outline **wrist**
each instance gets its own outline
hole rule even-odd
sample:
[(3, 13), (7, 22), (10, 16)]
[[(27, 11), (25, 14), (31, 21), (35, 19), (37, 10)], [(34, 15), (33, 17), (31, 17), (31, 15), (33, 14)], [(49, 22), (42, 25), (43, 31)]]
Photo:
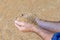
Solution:
[(37, 33), (38, 29), (39, 28), (33, 27), (33, 32)]

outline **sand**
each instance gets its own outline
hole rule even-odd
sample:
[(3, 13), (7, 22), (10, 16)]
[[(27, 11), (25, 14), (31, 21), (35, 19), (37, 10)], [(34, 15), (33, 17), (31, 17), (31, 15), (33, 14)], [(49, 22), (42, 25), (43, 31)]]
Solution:
[[(17, 17), (18, 17), (23, 14), (26, 15), (32, 15), (33, 18), (38, 17), (40, 19), (51, 21), (59, 21), (60, 19), (60, 0), (0, 0), (0, 40), (41, 40), (43, 39), (36, 34), (32, 32), (26, 32), (28, 33), (24, 32), (21, 32), (15, 27), (14, 22), (16, 18)], [(33, 16), (34, 14), (35, 16), (36, 17)], [(23, 19), (22, 21), (24, 21)]]

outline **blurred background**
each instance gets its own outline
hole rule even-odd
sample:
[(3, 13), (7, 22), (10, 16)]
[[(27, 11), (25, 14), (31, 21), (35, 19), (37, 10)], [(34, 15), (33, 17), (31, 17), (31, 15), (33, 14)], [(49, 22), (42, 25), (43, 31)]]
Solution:
[[(15, 27), (14, 22), (16, 18), (17, 17), (18, 17), (23, 14), (24, 15), (30, 15), (31, 17), (31, 14), (33, 18), (36, 17), (38, 17), (40, 19), (52, 21), (59, 21), (60, 19), (60, 0), (0, 0), (0, 40), (41, 40), (43, 39), (36, 34), (32, 32), (26, 32), (28, 33), (24, 32), (21, 32)], [(23, 19), (22, 21), (24, 21)], [(35, 16), (34, 17), (34, 15), (35, 15)], [(28, 20), (28, 22), (29, 22), (29, 21)]]

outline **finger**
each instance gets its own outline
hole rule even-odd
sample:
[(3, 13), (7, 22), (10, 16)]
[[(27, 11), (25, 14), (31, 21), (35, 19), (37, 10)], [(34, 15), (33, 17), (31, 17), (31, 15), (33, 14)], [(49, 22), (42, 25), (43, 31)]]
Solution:
[(15, 23), (19, 25), (24, 25), (24, 22), (20, 22), (16, 20), (15, 19)]
[(25, 27), (20, 27), (19, 25), (15, 24), (15, 25), (20, 31), (26, 29)]

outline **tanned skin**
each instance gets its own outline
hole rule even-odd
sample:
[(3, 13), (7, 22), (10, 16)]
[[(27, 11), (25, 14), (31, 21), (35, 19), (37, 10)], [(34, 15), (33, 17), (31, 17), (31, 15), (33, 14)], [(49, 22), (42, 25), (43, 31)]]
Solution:
[(29, 23), (23, 22), (16, 20), (15, 21), (15, 25), (20, 31), (25, 32), (33, 32), (37, 34), (43, 38), (43, 40), (50, 40), (52, 36), (54, 33), (54, 32), (49, 31), (40, 27), (38, 28), (35, 27), (35, 25)]

